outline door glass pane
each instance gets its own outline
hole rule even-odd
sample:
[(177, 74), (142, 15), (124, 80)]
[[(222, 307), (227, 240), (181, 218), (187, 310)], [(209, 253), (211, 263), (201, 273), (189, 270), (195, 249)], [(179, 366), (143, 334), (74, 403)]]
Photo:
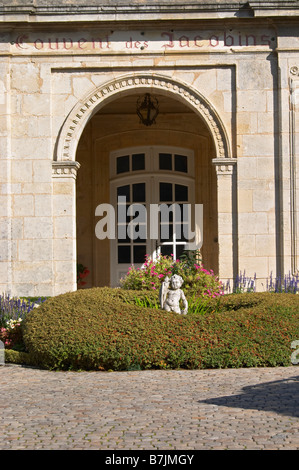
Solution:
[(138, 235), (136, 239), (134, 239), (134, 243), (144, 243), (142, 244), (146, 243), (146, 238), (141, 238), (145, 232), (146, 230), (146, 226), (143, 227), (141, 224), (140, 228)]
[(188, 224), (176, 224), (176, 240), (181, 241), (187, 241), (189, 233), (188, 232)]
[[(174, 218), (174, 213), (176, 217), (178, 212), (173, 204), (169, 204), (163, 203), (164, 204), (160, 204), (159, 219), (161, 223), (166, 223), (173, 222)], [(180, 217), (179, 220), (181, 220)]]
[(145, 154), (141, 153), (142, 154), (133, 154), (132, 157), (132, 171), (144, 170), (145, 168)]
[(160, 153), (159, 156), (159, 169), (162, 170), (172, 170), (172, 154), (164, 153)]
[(173, 224), (168, 224), (168, 223), (166, 224), (161, 224), (160, 227), (160, 237), (161, 241), (171, 241), (173, 238)]
[(147, 234), (146, 232), (146, 228), (147, 228), (145, 223), (142, 223), (134, 218), (128, 226), (127, 229), (127, 233), (130, 238), (130, 239), (134, 241), (134, 243), (145, 243)]
[(178, 171), (187, 173), (187, 157), (182, 155), (175, 155), (175, 171)]
[(185, 251), (186, 245), (176, 245), (176, 257), (178, 260), (183, 253)]
[(187, 204), (180, 204), (181, 212), (181, 221), (185, 222), (186, 223), (190, 223), (191, 221), (191, 209), (189, 205)]
[(180, 204), (176, 203), (172, 205), (175, 207), (174, 215), (175, 217), (175, 222), (179, 222), (186, 221), (186, 223), (188, 219), (186, 215), (188, 206), (187, 204)]
[(117, 196), (125, 196), (127, 202), (130, 202), (130, 185), (124, 185), (126, 186), (121, 186), (117, 188)]
[(118, 174), (130, 171), (129, 170), (129, 155), (125, 155), (127, 156), (122, 156), (117, 158), (116, 163), (117, 161), (117, 174)]
[(117, 208), (117, 224), (119, 227), (124, 226), (125, 226), (131, 221), (133, 217), (129, 215), (129, 207), (131, 206), (125, 205), (119, 205)]
[(127, 234), (127, 226), (122, 226), (118, 225), (118, 243), (130, 243), (130, 238)]
[(135, 183), (137, 184), (133, 184), (133, 202), (145, 202), (146, 198), (145, 189), (145, 183)]
[(164, 256), (172, 256), (173, 254), (173, 245), (162, 245), (161, 248), (161, 254)]
[(160, 183), (160, 200), (161, 202), (168, 201), (172, 202), (172, 184), (170, 183)]
[(118, 246), (118, 263), (121, 264), (127, 264), (131, 263), (131, 255), (130, 257), (131, 247), (129, 246)]
[(188, 200), (188, 187), (183, 185), (180, 185), (176, 184), (175, 187), (175, 201), (180, 201), (187, 202)]
[(145, 261), (146, 250), (146, 246), (144, 245), (135, 245), (133, 248), (133, 255), (134, 263), (144, 263)]

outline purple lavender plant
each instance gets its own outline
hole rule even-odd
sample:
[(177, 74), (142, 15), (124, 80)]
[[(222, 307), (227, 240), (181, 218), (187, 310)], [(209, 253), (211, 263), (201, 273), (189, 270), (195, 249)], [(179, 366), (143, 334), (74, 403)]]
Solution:
[[(266, 282), (266, 291), (274, 293), (291, 293), (295, 294), (299, 293), (299, 274), (292, 275), (290, 272), (283, 277), (279, 275), (275, 278), (273, 276), (272, 271), (269, 277)], [(253, 278), (247, 277), (245, 275), (245, 271), (237, 275), (233, 283), (233, 288), (231, 289), (230, 281), (227, 282), (224, 289), (225, 293), (233, 293), (252, 292), (256, 292), (256, 273)]]
[(8, 320), (16, 320), (20, 318), (23, 320), (28, 312), (29, 312), (34, 308), (37, 303), (42, 303), (45, 299), (40, 298), (36, 301), (32, 301), (18, 298), (12, 298), (7, 294), (2, 294), (0, 297), (0, 326), (4, 326)]
[(245, 276), (245, 269), (244, 272), (240, 272), (240, 274), (236, 276), (235, 280), (233, 282), (233, 286), (231, 290), (231, 288), (230, 281), (228, 280), (225, 286), (224, 291), (226, 293), (238, 293), (251, 292), (255, 292), (256, 288), (255, 286), (256, 280), (256, 273), (253, 278)]
[(294, 294), (299, 293), (299, 274), (293, 275), (290, 272), (283, 277), (282, 278), (279, 274), (274, 280), (271, 273), (270, 277), (270, 281), (267, 285), (267, 289), (269, 292), (280, 293), (284, 292), (285, 293), (292, 293)]

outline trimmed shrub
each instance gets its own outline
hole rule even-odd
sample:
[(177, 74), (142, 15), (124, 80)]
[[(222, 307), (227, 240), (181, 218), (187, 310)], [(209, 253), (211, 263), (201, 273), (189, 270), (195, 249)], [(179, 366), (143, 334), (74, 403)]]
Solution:
[(298, 296), (290, 294), (242, 294), (221, 297), (220, 301), (211, 298), (211, 307), (207, 315), (198, 315), (194, 314), (183, 316), (156, 309), (144, 308), (134, 305), (134, 298), (145, 293), (107, 288), (92, 288), (62, 295), (49, 299), (36, 310), (28, 313), (23, 323), (23, 334), (26, 350), (35, 364), (49, 369), (122, 370), (159, 368), (171, 369), (176, 368), (211, 368), (273, 366), (284, 366), (291, 365), (291, 342), (299, 338)]
[(5, 363), (20, 364), (29, 366), (33, 366), (37, 363), (36, 362), (30, 355), (31, 354), (22, 351), (18, 351), (11, 349), (5, 349)]

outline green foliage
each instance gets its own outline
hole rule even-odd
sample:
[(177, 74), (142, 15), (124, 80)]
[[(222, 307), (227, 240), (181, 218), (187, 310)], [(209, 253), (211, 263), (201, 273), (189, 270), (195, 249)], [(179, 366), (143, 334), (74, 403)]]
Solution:
[(87, 289), (50, 298), (37, 309), (30, 312), (22, 323), (24, 342), (31, 361), (40, 367), (53, 369), (118, 370), (142, 370), (152, 368), (172, 369), (177, 368), (220, 368), (233, 367), (284, 366), (291, 365), (291, 342), (299, 338), (298, 296), (291, 294), (238, 294), (225, 296), (215, 299), (210, 299), (208, 312), (204, 315), (199, 311), (185, 316), (136, 305), (136, 296), (142, 301), (156, 302), (157, 292), (145, 291), (138, 292), (121, 289), (101, 288)]
[(160, 307), (158, 300), (159, 299), (155, 299), (153, 300), (146, 296), (144, 298), (140, 298), (136, 296), (134, 298), (134, 304), (141, 307), (148, 308), (159, 309)]
[(204, 298), (200, 297), (197, 297), (194, 293), (193, 295), (188, 301), (188, 314), (203, 315), (209, 312), (215, 311), (219, 311), (220, 300), (219, 298), (217, 302), (211, 302), (211, 299), (208, 297)]
[(84, 278), (88, 276), (90, 272), (87, 267), (80, 263), (77, 263), (77, 284), (78, 288), (83, 287), (85, 284), (86, 286), (86, 281), (83, 281)]
[[(204, 314), (208, 312), (216, 309), (217, 311), (219, 302), (218, 301), (216, 305), (212, 305), (209, 298), (205, 298), (199, 297), (194, 294), (189, 300), (188, 303), (188, 314)], [(160, 309), (160, 306), (158, 296), (150, 298), (142, 292), (143, 295), (140, 296), (134, 295), (134, 300), (127, 300), (127, 303), (143, 307), (148, 308)]]
[(31, 356), (29, 353), (21, 351), (17, 351), (12, 349), (5, 349), (5, 363), (19, 364), (31, 366), (34, 366), (36, 362)]
[(198, 265), (200, 265), (202, 260), (201, 255), (199, 250), (184, 250), (183, 254), (179, 257), (180, 261), (181, 262), (187, 267), (193, 269), (193, 266), (197, 264)]
[(204, 297), (217, 297), (223, 294), (223, 288), (222, 284), (214, 273), (204, 268), (200, 263), (196, 263), (197, 258), (197, 254), (193, 252), (187, 252), (181, 260), (174, 260), (170, 257), (166, 256), (161, 256), (154, 260), (147, 257), (145, 262), (142, 268), (130, 267), (128, 273), (121, 281), (121, 285), (123, 289), (138, 290), (159, 290), (162, 282), (166, 276), (170, 277), (171, 275), (176, 274), (180, 275), (184, 279), (183, 289), (188, 299), (193, 295)]

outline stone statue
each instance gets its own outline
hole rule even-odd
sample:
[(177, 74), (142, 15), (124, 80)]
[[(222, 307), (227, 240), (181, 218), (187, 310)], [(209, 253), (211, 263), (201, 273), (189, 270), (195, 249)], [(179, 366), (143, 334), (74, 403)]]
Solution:
[[(160, 304), (161, 308), (167, 311), (171, 311), (180, 314), (187, 314), (188, 308), (188, 303), (185, 296), (183, 291), (180, 289), (183, 283), (182, 277), (178, 275), (173, 275), (170, 280), (167, 276), (162, 283), (160, 290)], [(181, 300), (184, 308), (181, 311), (180, 305)]]

